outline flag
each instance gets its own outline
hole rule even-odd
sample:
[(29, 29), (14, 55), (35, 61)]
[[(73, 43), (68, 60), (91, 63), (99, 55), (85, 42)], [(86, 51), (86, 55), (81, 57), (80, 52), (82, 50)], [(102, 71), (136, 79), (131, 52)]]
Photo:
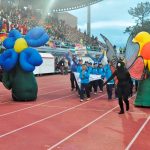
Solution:
[[(101, 75), (98, 75), (90, 74), (89, 81), (93, 81), (101, 79)], [(74, 72), (75, 78), (80, 89), (81, 85), (81, 81), (80, 76), (79, 78), (80, 73)]]

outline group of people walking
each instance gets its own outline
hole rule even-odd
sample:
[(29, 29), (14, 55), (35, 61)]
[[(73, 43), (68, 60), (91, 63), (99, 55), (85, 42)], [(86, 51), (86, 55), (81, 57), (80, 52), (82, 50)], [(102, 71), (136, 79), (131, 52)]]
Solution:
[[(111, 63), (107, 63), (107, 64), (103, 66), (101, 62), (103, 58), (103, 55), (99, 56), (99, 58), (97, 58), (97, 61), (94, 61), (93, 66), (91, 62), (85, 62), (83, 65), (83, 61), (81, 59), (77, 60), (77, 57), (74, 55), (71, 56), (70, 54), (66, 56), (66, 57), (70, 63), (71, 74), (70, 72), (71, 90), (75, 90), (79, 92), (78, 93), (80, 97), (80, 101), (82, 102), (86, 99), (86, 100), (90, 100), (90, 93), (93, 91), (96, 95), (99, 89), (99, 92), (103, 92), (103, 88), (106, 84), (107, 93), (109, 101), (110, 100), (112, 99), (112, 95), (113, 87), (115, 90), (115, 97), (118, 98), (120, 109), (119, 115), (124, 113), (124, 109), (123, 102), (123, 100), (126, 106), (126, 111), (130, 110), (129, 109), (129, 103), (128, 99), (132, 92), (133, 84), (132, 80), (128, 71), (125, 67), (125, 63), (122, 61), (118, 61), (115, 68), (114, 73), (111, 68)], [(102, 77), (100, 79), (96, 80), (90, 82), (90, 74), (99, 75)], [(82, 85), (78, 85), (75, 76), (74, 72), (75, 73), (76, 71), (79, 75), (80, 80)]]

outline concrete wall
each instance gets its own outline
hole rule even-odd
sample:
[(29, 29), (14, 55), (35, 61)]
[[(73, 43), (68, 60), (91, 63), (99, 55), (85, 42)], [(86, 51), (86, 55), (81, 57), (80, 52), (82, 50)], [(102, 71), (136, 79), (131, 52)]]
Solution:
[(75, 28), (77, 27), (77, 17), (74, 16), (67, 12), (63, 12), (59, 13), (54, 13), (53, 15), (56, 17), (60, 20), (64, 20), (66, 23), (67, 24), (72, 27)]

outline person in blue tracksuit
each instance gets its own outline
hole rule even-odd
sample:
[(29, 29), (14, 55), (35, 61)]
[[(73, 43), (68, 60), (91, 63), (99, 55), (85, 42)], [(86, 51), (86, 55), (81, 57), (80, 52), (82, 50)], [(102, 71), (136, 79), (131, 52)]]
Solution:
[(90, 100), (90, 96), (89, 85), (89, 77), (90, 75), (85, 64), (83, 64), (82, 67), (82, 69), (79, 76), (81, 80), (81, 84), (80, 95), (80, 101), (82, 102), (84, 99), (84, 93), (86, 93), (87, 99), (88, 100)]
[(98, 69), (98, 75), (101, 75), (101, 79), (98, 80), (98, 86), (100, 90), (100, 92), (103, 92), (103, 86), (105, 75), (105, 73), (102, 63), (99, 63), (98, 66), (97, 71)]
[[(92, 72), (93, 67), (92, 66), (92, 62), (90, 62), (87, 64), (87, 68), (90, 75)], [(89, 86), (89, 91), (92, 92), (92, 83), (90, 81)]]
[(80, 73), (82, 71), (82, 67), (83, 61), (82, 59), (79, 59), (77, 65), (77, 71), (76, 72)]
[(92, 70), (92, 63), (90, 62), (88, 62), (87, 67), (89, 74), (91, 74)]
[[(107, 91), (108, 98), (109, 100), (112, 99), (112, 92), (114, 85), (114, 80), (113, 79), (108, 82), (107, 83), (106, 87)], [(112, 76), (112, 72), (111, 69), (110, 64), (108, 64), (104, 66), (105, 76), (106, 80), (107, 80)]]
[[(91, 90), (92, 86), (94, 90), (94, 94), (97, 94), (97, 92), (98, 80), (93, 80), (95, 81), (91, 81), (90, 92), (92, 89)], [(97, 64), (98, 63), (94, 63), (93, 66), (91, 73), (91, 74), (96, 75), (98, 75)]]

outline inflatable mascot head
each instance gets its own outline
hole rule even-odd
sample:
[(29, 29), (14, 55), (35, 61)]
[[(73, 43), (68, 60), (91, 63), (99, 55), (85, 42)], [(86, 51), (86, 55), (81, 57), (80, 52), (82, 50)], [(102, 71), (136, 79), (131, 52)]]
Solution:
[(38, 47), (43, 45), (49, 40), (49, 36), (48, 35), (42, 27), (35, 27), (29, 31), (25, 37), (22, 37), (21, 33), (17, 30), (13, 30), (9, 33), (7, 38), (4, 40), (3, 45), (6, 49), (0, 56), (0, 64), (4, 72), (3, 75), (2, 81), (4, 85), (7, 89), (12, 89), (12, 96), (14, 100), (20, 101), (24, 101), (35, 100), (37, 97), (37, 85), (33, 72), (35, 68), (35, 66), (38, 66), (42, 64), (42, 60), (41, 56), (36, 49), (32, 48), (34, 47)]
[(9, 71), (14, 68), (17, 62), (18, 59), (19, 61), (20, 66), (24, 71), (28, 72), (30, 72), (34, 71), (36, 65), (37, 66), (38, 66), (42, 64), (42, 59), (40, 55), (36, 49), (30, 47), (38, 47), (43, 45), (49, 40), (49, 36), (48, 35), (42, 27), (36, 27), (32, 29), (31, 29), (24, 38), (23, 38), (21, 34), (18, 30), (11, 30), (7, 38), (4, 40), (3, 45), (6, 49), (2, 55), (0, 57), (0, 64), (5, 71)]

